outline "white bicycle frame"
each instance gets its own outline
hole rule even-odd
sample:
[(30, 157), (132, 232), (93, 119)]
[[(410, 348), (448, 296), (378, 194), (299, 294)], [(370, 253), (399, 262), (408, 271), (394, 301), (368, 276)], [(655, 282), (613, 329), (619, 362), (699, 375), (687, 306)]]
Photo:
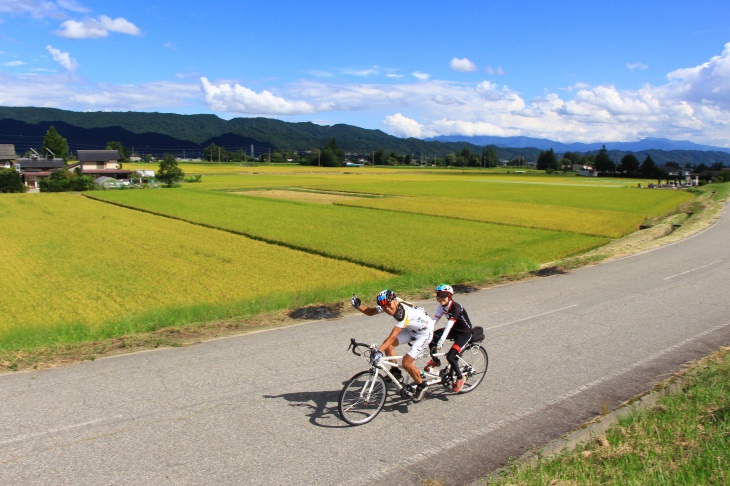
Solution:
[[(389, 369), (398, 367), (398, 363), (401, 362), (404, 356), (382, 356), (377, 364), (373, 365), (374, 369), (379, 370), (376, 372), (383, 372), (396, 386), (401, 391), (404, 387), (392, 374)], [(421, 372), (423, 378), (424, 374), (429, 380), (424, 379), (424, 382), (428, 385), (436, 384), (441, 382), (442, 378), (440, 370), (436, 370), (435, 374), (432, 370), (428, 372), (424, 370)], [(443, 358), (445, 359), (447, 353), (441, 352), (431, 355), (431, 356), (438, 359)], [(459, 365), (462, 367), (469, 364), (458, 354)], [(373, 380), (368, 391), (370, 393), (375, 384), (375, 380)]]

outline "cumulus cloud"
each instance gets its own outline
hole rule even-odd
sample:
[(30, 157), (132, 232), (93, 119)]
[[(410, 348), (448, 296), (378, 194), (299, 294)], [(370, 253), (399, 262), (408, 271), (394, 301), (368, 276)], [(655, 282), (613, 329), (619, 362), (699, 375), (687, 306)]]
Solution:
[(453, 58), (450, 63), (450, 67), (453, 71), (462, 72), (471, 72), (476, 71), (476, 67), (473, 62), (466, 58), (461, 59), (457, 58)]
[(201, 77), (201, 87), (207, 104), (214, 110), (249, 114), (254, 115), (290, 115), (309, 114), (323, 110), (305, 101), (291, 101), (273, 94), (267, 90), (257, 93), (252, 90), (238, 84), (231, 85), (226, 83), (214, 85), (206, 78)]
[(61, 24), (62, 29), (54, 32), (61, 37), (73, 39), (100, 38), (108, 37), (109, 33), (118, 33), (136, 36), (140, 36), (141, 32), (139, 28), (127, 20), (121, 17), (113, 19), (105, 15), (101, 15), (96, 18), (86, 18), (80, 21), (72, 20), (67, 20)]
[(667, 77), (669, 83), (662, 89), (662, 93), (675, 99), (682, 99), (702, 104), (715, 103), (726, 109), (730, 109), (730, 43), (727, 42), (721, 55), (712, 57), (709, 61), (695, 67), (679, 69), (669, 73)]
[(428, 130), (415, 120), (408, 118), (399, 113), (396, 114), (385, 117), (384, 124), (391, 129), (389, 130), (393, 135), (405, 138), (413, 137), (414, 138), (426, 138), (434, 136), (438, 133)]
[(71, 58), (70, 54), (66, 52), (63, 52), (47, 44), (46, 49), (51, 55), (54, 61), (61, 65), (66, 70), (71, 73), (75, 72), (79, 65), (75, 59)]

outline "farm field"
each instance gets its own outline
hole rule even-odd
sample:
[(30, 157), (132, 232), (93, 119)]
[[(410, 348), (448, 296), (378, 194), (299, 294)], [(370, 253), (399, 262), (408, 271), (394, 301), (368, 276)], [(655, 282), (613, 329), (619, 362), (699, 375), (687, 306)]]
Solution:
[[(537, 269), (541, 264), (588, 251), (637, 229), (645, 218), (660, 215), (694, 196), (682, 191), (635, 190), (636, 181), (477, 172), (400, 170), (389, 168), (323, 169), (294, 166), (245, 167), (222, 164), (180, 164), (187, 175), (203, 174), (202, 183), (187, 183), (176, 189), (96, 191), (84, 195), (64, 194), (3, 195), (0, 199), (0, 242), (4, 249), (0, 262), (8, 290), (0, 296), (0, 350), (97, 339), (191, 323), (248, 316), (264, 311), (346, 300), (354, 290), (364, 296), (389, 286), (403, 292), (419, 291), (441, 281), (482, 283), (507, 275)], [(150, 168), (150, 164), (125, 164), (125, 168)]]
[[(318, 298), (321, 293), (334, 288), (389, 278), (388, 274), (378, 270), (236, 236), (232, 234), (104, 204), (74, 194), (40, 194), (36, 195), (4, 195), (0, 199), (0, 246), (0, 268), (4, 277), (4, 289), (0, 296), (0, 345), (5, 347), (33, 345), (36, 341), (92, 338), (154, 328), (192, 319), (221, 318), (245, 314), (253, 307), (277, 306), (282, 298), (287, 303)], [(327, 276), (313, 281), (312, 275)]]

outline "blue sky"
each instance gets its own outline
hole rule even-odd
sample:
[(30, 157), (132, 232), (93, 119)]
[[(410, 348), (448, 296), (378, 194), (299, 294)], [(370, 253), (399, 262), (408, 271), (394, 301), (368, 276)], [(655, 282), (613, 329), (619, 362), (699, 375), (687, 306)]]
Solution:
[(568, 142), (634, 141), (647, 137), (662, 137), (730, 148), (730, 3), (726, 0), (605, 0), (456, 0), (449, 2), (426, 0), (353, 1), (257, 0), (186, 2), (163, 0), (0, 0), (0, 105), (52, 107), (76, 111), (143, 111), (188, 114), (211, 113), (224, 118), (262, 116), (293, 122), (306, 121), (327, 125), (341, 123), (381, 130), (396, 136), (428, 137), (442, 135), (530, 136)]

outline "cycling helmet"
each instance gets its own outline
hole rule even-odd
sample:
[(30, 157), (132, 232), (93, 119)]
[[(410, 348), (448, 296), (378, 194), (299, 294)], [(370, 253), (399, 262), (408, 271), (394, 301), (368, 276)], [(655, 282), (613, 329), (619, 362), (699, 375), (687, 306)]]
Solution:
[(452, 287), (446, 284), (442, 284), (437, 286), (435, 290), (437, 293), (442, 292), (446, 292), (451, 296), (452, 296), (454, 292)]
[(377, 304), (381, 306), (386, 305), (390, 302), (395, 301), (396, 297), (395, 293), (390, 289), (386, 289), (379, 293), (376, 298)]

